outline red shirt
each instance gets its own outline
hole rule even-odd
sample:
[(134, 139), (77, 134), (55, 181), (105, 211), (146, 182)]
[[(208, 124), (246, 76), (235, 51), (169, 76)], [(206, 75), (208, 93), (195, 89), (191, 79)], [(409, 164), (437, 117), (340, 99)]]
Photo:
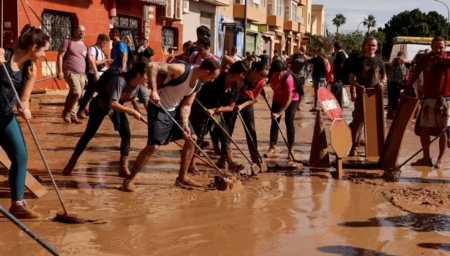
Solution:
[(265, 84), (265, 80), (263, 79), (259, 80), (261, 81), (255, 83), (254, 86), (251, 87), (247, 85), (240, 91), (239, 98), (244, 99), (248, 98), (248, 100), (253, 100), (259, 95), (256, 95)]
[(423, 87), (423, 95), (425, 98), (450, 97), (450, 55), (446, 53), (444, 55), (440, 56), (431, 53), (425, 55), (420, 58), (415, 68), (414, 73), (409, 85), (413, 84), (417, 79), (423, 71), (424, 84)]

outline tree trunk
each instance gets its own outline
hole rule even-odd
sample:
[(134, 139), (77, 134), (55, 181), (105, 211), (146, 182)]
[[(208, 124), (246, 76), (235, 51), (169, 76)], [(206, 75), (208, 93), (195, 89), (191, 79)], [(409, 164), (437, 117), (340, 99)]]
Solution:
[(336, 35), (338, 35), (339, 31), (339, 26), (336, 27), (337, 29)]

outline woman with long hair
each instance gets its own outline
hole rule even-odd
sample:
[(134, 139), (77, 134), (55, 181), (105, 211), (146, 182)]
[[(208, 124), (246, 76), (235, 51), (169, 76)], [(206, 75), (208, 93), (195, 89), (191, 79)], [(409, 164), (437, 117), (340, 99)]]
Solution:
[[(207, 108), (206, 112), (197, 102), (194, 102), (191, 111), (190, 120), (197, 135), (197, 142), (199, 146), (202, 143), (205, 135), (214, 123), (209, 117), (222, 114), (223, 118), (219, 120), (222, 126), (230, 133), (229, 127), (231, 127), (230, 123), (225, 120), (230, 120), (224, 115), (234, 111), (236, 102), (239, 95), (239, 88), (238, 83), (242, 82), (245, 76), (249, 70), (243, 61), (238, 61), (233, 64), (227, 72), (221, 72), (219, 76), (212, 82), (205, 83), (202, 88), (195, 97)], [(231, 150), (229, 138), (220, 131), (218, 135), (221, 142), (221, 155), (217, 164), (219, 168), (225, 168), (228, 163), (228, 170), (237, 171), (243, 170), (245, 167), (234, 162)], [(189, 168), (190, 172), (197, 172), (194, 157)], [(219, 130), (219, 127), (214, 127), (214, 130)]]
[(98, 94), (90, 103), (90, 113), (86, 129), (84, 133), (78, 142), (72, 156), (63, 171), (63, 175), (71, 175), (72, 171), (81, 155), (98, 130), (104, 118), (108, 115), (113, 123), (115, 128), (119, 133), (121, 138), (120, 153), (121, 153), (120, 162), (119, 177), (127, 178), (130, 173), (128, 166), (128, 157), (130, 149), (131, 135), (127, 114), (134, 116), (138, 121), (143, 119), (141, 113), (134, 109), (129, 108), (122, 105), (126, 102), (134, 100), (137, 97), (147, 108), (148, 98), (146, 88), (147, 80), (146, 67), (146, 63), (135, 63), (129, 72), (118, 74), (120, 71), (116, 68), (110, 68), (102, 75), (98, 82), (100, 90)]
[[(11, 166), (9, 172), (9, 180), (11, 196), (11, 205), (9, 212), (17, 218), (30, 219), (40, 218), (40, 214), (37, 213), (28, 208), (24, 198), (24, 194), (27, 162), (28, 158), (27, 150), (22, 131), (13, 111), (16, 100), (15, 93), (11, 88), (9, 82), (5, 73), (1, 70), (0, 79), (0, 145), (6, 153), (11, 162)], [(18, 39), (15, 49), (5, 49), (6, 62), (2, 63), (4, 64), (12, 80), (14, 86), (20, 97), (23, 106), (23, 110), (17, 106), (19, 114), (25, 119), (29, 120), (32, 117), (29, 108), (29, 100), (34, 85), (37, 72), (34, 62), (45, 55), (45, 51), (49, 49), (49, 37), (40, 29), (29, 24), (24, 26)]]
[[(272, 113), (271, 114), (272, 121), (270, 131), (270, 146), (268, 152), (264, 155), (267, 157), (274, 155), (276, 151), (275, 149), (278, 139), (279, 128), (276, 122), (280, 122), (282, 113), (285, 112), (285, 124), (289, 150), (293, 156), (294, 150), (293, 148), (295, 139), (295, 133), (294, 120), (296, 112), (300, 103), (300, 96), (296, 91), (294, 81), (291, 75), (285, 78), (286, 72), (283, 67), (283, 63), (280, 61), (274, 61), (271, 65), (268, 77), (268, 81), (273, 91)], [(289, 154), (289, 159), (291, 160), (291, 154)]]
[(240, 90), (239, 96), (235, 106), (235, 112), (230, 113), (231, 117), (230, 134), (233, 134), (238, 112), (240, 113), (249, 132), (245, 132), (248, 147), (252, 162), (257, 164), (261, 168), (261, 161), (259, 158), (256, 129), (255, 118), (253, 105), (258, 101), (257, 98), (259, 94), (265, 95), (263, 88), (266, 82), (265, 79), (267, 77), (269, 70), (267, 65), (260, 61), (252, 64), (250, 73), (248, 72), (244, 80), (244, 86)]

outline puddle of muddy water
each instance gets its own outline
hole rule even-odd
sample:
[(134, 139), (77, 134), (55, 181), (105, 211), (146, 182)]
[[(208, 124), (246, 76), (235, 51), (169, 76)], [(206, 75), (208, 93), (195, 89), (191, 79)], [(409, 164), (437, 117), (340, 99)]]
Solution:
[[(398, 184), (369, 183), (356, 184), (349, 181), (334, 181), (327, 172), (293, 172), (293, 176), (282, 172), (260, 174), (257, 179), (245, 183), (244, 190), (224, 192), (196, 190), (186, 191), (173, 186), (179, 167), (179, 148), (172, 144), (166, 146), (151, 159), (136, 181), (138, 189), (137, 193), (125, 193), (118, 190), (122, 181), (117, 175), (119, 155), (119, 136), (106, 118), (96, 137), (91, 142), (77, 164), (72, 177), (56, 176), (69, 210), (89, 219), (105, 219), (109, 223), (101, 225), (65, 225), (60, 223), (25, 221), (26, 225), (47, 241), (64, 255), (219, 255), (227, 256), (316, 255), (444, 255), (449, 252), (449, 206), (439, 203), (438, 197), (429, 203), (424, 195), (448, 196), (448, 168), (442, 171), (430, 170), (414, 170), (407, 165), (403, 168), (402, 177)], [(35, 105), (32, 110), (40, 115), (32, 122), (44, 149), (51, 168), (56, 172), (61, 170), (67, 162), (85, 126), (65, 125), (60, 119), (61, 106), (57, 104), (40, 109)], [(40, 246), (5, 219), (0, 217), (0, 255), (48, 255)], [(295, 158), (303, 160), (308, 159), (313, 129), (315, 114), (307, 112), (312, 106), (303, 102), (295, 124), (298, 129), (295, 150)], [(30, 206), (48, 219), (61, 209), (53, 190), (40, 200), (28, 200)], [(146, 127), (130, 118), (132, 137), (130, 160), (134, 160), (146, 143)], [(30, 156), (29, 167), (41, 174), (45, 186), (49, 181), (29, 134), (24, 131)], [(420, 148), (418, 139), (408, 128), (399, 162), (403, 161)], [(256, 127), (268, 127), (269, 113), (264, 103), (258, 102), (256, 107)], [(262, 154), (268, 149), (269, 129), (258, 129), (258, 144)], [(286, 164), (286, 149), (280, 139), (277, 149), (279, 156), (275, 159), (267, 159), (268, 164)], [(238, 121), (234, 136), (244, 151), (248, 153), (243, 130)], [(399, 196), (404, 211), (389, 202), (389, 196)], [(192, 177), (206, 184), (214, 175), (210, 173)], [(5, 196), (0, 202), (5, 208), (9, 207), (9, 200)], [(243, 156), (236, 154), (235, 161), (244, 162)], [(345, 110), (344, 117), (349, 119), (351, 111)], [(437, 145), (432, 145), (432, 152), (436, 153)], [(47, 100), (52, 103), (60, 101)]]

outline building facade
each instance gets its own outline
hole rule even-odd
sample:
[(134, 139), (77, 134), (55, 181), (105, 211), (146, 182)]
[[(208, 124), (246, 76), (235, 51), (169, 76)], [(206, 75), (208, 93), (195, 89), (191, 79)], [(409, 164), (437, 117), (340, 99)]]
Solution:
[[(232, 46), (238, 47), (238, 55), (244, 56), (246, 51), (250, 53), (254, 52), (258, 55), (262, 54), (265, 49), (272, 58), (275, 49), (280, 55), (283, 50), (288, 54), (292, 54), (298, 51), (300, 44), (301, 38), (306, 31), (304, 15), (304, 10), (307, 0), (247, 0), (247, 6), (244, 5), (244, 0), (234, 0), (229, 6), (223, 7), (219, 7), (218, 14), (219, 33), (218, 42), (218, 55), (220, 55), (225, 51), (230, 52)], [(245, 11), (247, 11), (247, 34), (244, 35), (244, 27)], [(244, 47), (244, 37), (245, 36), (246, 42)]]
[(191, 41), (195, 42), (197, 39), (196, 28), (203, 25), (209, 28), (211, 32), (211, 47), (210, 51), (214, 53), (217, 52), (218, 31), (217, 6), (228, 6), (230, 0), (216, 0), (218, 1), (206, 0), (195, 1), (189, 0), (183, 0), (183, 42)]
[(312, 5), (311, 20), (311, 33), (317, 35), (324, 36), (325, 34), (325, 12), (324, 5)]
[[(85, 44), (90, 45), (94, 44), (99, 33), (109, 34), (110, 28), (118, 28), (123, 35), (129, 35), (133, 41), (131, 49), (139, 45), (140, 38), (147, 38), (151, 47), (155, 50), (155, 55), (151, 60), (158, 61), (164, 60), (170, 55), (181, 52), (183, 36), (183, 27), (180, 22), (182, 18), (182, 0), (65, 0), (53, 1), (27, 0), (31, 8), (26, 5), (22, 0), (9, 0), (4, 2), (3, 19), (3, 36), (2, 47), (10, 47), (15, 43), (22, 27), (29, 23), (37, 27), (41, 27), (51, 37), (50, 48), (44, 59), (40, 60), (36, 64), (38, 71), (38, 79), (56, 74), (56, 60), (59, 46), (66, 38), (71, 38), (74, 30), (78, 25), (84, 25), (86, 29)], [(53, 79), (35, 85), (41, 88), (56, 89), (66, 89), (67, 87), (64, 81)], [(109, 56), (109, 48), (104, 51)], [(37, 18), (33, 13), (37, 14)]]

